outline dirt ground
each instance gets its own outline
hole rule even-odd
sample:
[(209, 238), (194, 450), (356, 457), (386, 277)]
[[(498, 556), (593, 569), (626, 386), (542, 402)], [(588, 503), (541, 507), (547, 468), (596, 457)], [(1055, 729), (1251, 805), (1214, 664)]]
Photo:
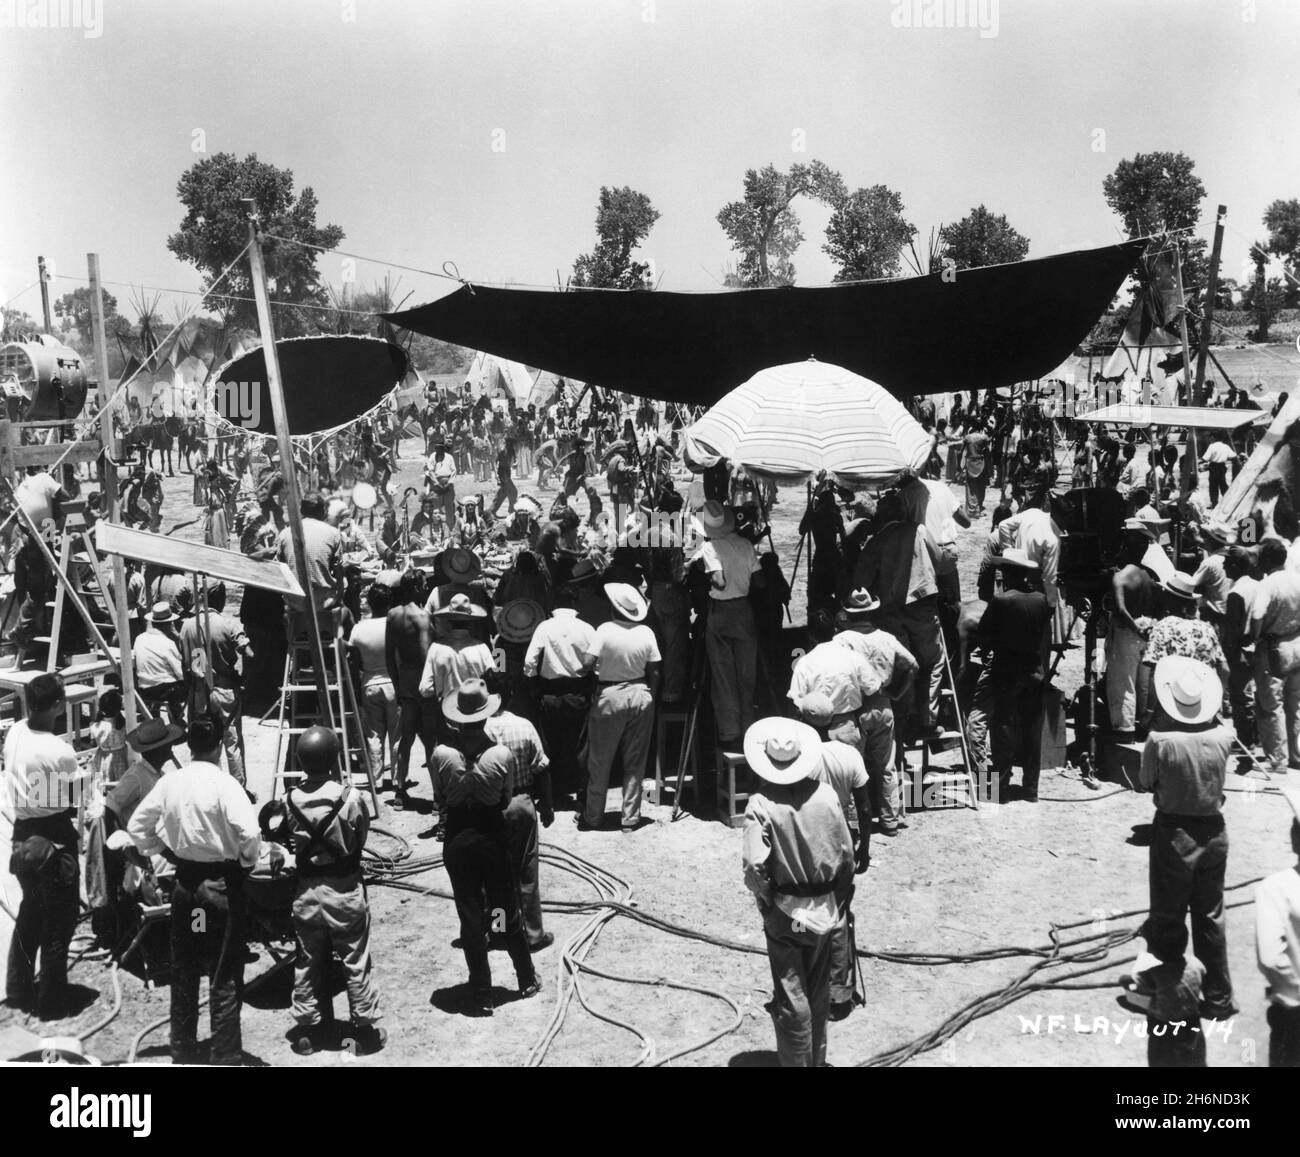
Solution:
[[(1150, 800), (1109, 784), (1090, 792), (1070, 768), (1044, 771), (1040, 804), (1010, 803), (917, 812), (897, 839), (873, 839), (871, 871), (858, 879), (854, 908), (859, 946), (869, 952), (967, 955), (1007, 946), (1043, 949), (1053, 926), (1086, 922), (1063, 937), (1135, 928), (1140, 918), (1115, 915), (1146, 907)], [(557, 944), (535, 957), (545, 985), (540, 998), (519, 1003), (507, 954), (491, 953), (499, 1005), (492, 1019), (469, 1018), (460, 1008), (465, 972), (454, 908), (446, 899), (373, 886), (373, 956), (390, 1034), (387, 1050), (372, 1058), (331, 1051), (300, 1059), (288, 1048), (288, 983), (284, 975), (251, 995), (242, 1016), (246, 1052), (273, 1065), (520, 1065), (545, 1029), (557, 999), (561, 945), (587, 922), (588, 915), (547, 913)], [(587, 960), (598, 968), (650, 981), (636, 986), (590, 977), (583, 982), (589, 1003), (650, 1036), (659, 1057), (725, 1028), (734, 1016), (723, 1001), (653, 983), (665, 978), (722, 990), (741, 1008), (740, 1028), (676, 1063), (721, 1067), (774, 1064), (772, 1024), (764, 1010), (771, 983), (764, 957), (684, 939), (618, 916), (605, 926)], [(574, 852), (626, 880), (641, 911), (700, 932), (762, 948), (761, 921), (740, 877), (740, 834), (699, 808), (672, 824), (669, 806), (645, 805), (651, 825), (632, 835), (578, 832), (562, 810), (543, 841)], [(910, 1061), (920, 1066), (1144, 1066), (1144, 1018), (1117, 1003), (1120, 961), (1142, 948), (1140, 940), (1111, 952), (1112, 966), (1088, 978), (1107, 987), (1035, 991), (962, 1029), (951, 1041)], [(831, 1027), (829, 1056), (834, 1065), (852, 1065), (925, 1036), (969, 1002), (1006, 987), (1038, 959), (1020, 955), (986, 962), (912, 964), (868, 958), (861, 963), (867, 1004)], [(1240, 1016), (1206, 1034), (1211, 1066), (1266, 1065), (1263, 985), (1254, 960), (1253, 907), (1248, 903), (1229, 912), (1229, 950)], [(1276, 792), (1251, 790), (1237, 777), (1225, 808), (1231, 837), (1228, 884), (1245, 882), (1290, 865), (1289, 810)], [(590, 1016), (574, 1001), (544, 1062), (550, 1065), (625, 1065), (641, 1051), (634, 1035)], [(105, 1062), (121, 1061), (135, 1033), (167, 1012), (168, 988), (147, 989), (136, 975), (124, 975), (122, 1013), (87, 1044)], [(71, 975), (91, 1002), (74, 1020), (42, 1031), (69, 1035), (99, 1019), (112, 1003), (108, 971), (101, 963), (81, 962)], [(276, 728), (246, 718), (251, 788), (268, 799)], [(168, 480), (163, 532), (199, 538), (188, 474)], [(427, 813), (385, 811), (377, 824), (407, 840), (418, 857), (438, 851)], [(789, 573), (803, 493), (791, 488), (775, 510), (776, 542)], [(544, 863), (541, 888), (546, 901), (587, 899), (595, 894), (579, 878)], [(963, 585), (972, 591), (988, 515), (961, 536)], [(1056, 682), (1068, 695), (1081, 681), (1081, 651), (1068, 652)], [(402, 482), (419, 480), (418, 440), (403, 443)], [(140, 1059), (166, 1062), (166, 1027), (147, 1038)], [(440, 868), (412, 878), (421, 887), (450, 891)], [(0, 1029), (37, 1025), (3, 1010)], [(264, 953), (246, 967), (250, 979), (268, 967)], [(0, 949), (6, 950), (11, 925), (0, 920)], [(420, 773), (415, 795), (428, 801), (429, 785)], [(1250, 901), (1250, 887), (1230, 893), (1229, 901)], [(397, 843), (377, 837), (379, 849), (389, 855)], [(4, 876), (5, 893), (16, 901), (16, 883)], [(335, 1010), (346, 1017), (346, 999), (338, 992)]]

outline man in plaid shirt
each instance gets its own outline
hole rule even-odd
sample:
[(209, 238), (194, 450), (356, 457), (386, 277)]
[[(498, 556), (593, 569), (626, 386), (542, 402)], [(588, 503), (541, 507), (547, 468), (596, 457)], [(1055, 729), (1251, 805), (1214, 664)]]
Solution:
[[(510, 750), (513, 764), (510, 787), (512, 798), (504, 813), (509, 856), (518, 881), (519, 902), (527, 941), (531, 952), (539, 952), (554, 943), (554, 934), (544, 932), (539, 885), (539, 814), (543, 826), (548, 827), (554, 822), (548, 758), (538, 731), (530, 721), (503, 709), (486, 721), (485, 729), (492, 741)], [(490, 692), (499, 694), (502, 675), (493, 668), (484, 676)]]

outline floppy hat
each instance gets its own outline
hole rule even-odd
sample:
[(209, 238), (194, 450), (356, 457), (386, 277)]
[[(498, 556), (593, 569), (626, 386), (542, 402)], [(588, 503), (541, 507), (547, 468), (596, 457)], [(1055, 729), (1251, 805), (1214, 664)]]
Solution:
[(1154, 541), (1158, 532), (1158, 524), (1146, 520), (1131, 517), (1124, 520), (1123, 530), (1143, 533)]
[(450, 599), (447, 605), (436, 610), (434, 615), (461, 618), (481, 618), (486, 617), (487, 613), (483, 608), (473, 603), (466, 593), (455, 593)]
[(812, 691), (796, 704), (807, 723), (814, 727), (827, 727), (835, 715), (834, 706), (830, 698), (826, 693), (819, 691)]
[(1001, 555), (994, 555), (989, 560), (990, 565), (997, 566), (1012, 566), (1035, 571), (1040, 569), (1039, 564), (1031, 559), (1023, 548), (1011, 547), (1004, 550)]
[(880, 600), (872, 596), (865, 587), (854, 590), (847, 596), (843, 609), (847, 615), (858, 615), (868, 613), (880, 607)]
[(463, 547), (456, 547), (446, 552), (443, 558), (442, 567), (445, 576), (453, 582), (469, 582), (479, 577), (481, 570), (481, 563), (477, 555)]
[(128, 744), (136, 751), (142, 753), (175, 743), (185, 737), (185, 729), (173, 724), (167, 724), (160, 719), (155, 718), (147, 720), (128, 733), (126, 737)]
[(759, 777), (771, 783), (781, 785), (793, 784), (809, 777), (820, 763), (822, 744), (817, 732), (806, 723), (777, 716), (756, 721), (746, 732), (743, 742), (743, 749), (747, 764)]
[(480, 679), (472, 679), (464, 682), (459, 689), (446, 695), (443, 700), (443, 710), (445, 718), (458, 723), (472, 723), (487, 719), (499, 711), (502, 701), (501, 696), (489, 693), (486, 683)]
[(709, 499), (698, 512), (697, 518), (707, 537), (720, 536), (730, 532), (734, 527), (734, 517), (729, 509), (716, 499)]
[(496, 620), (499, 636), (505, 641), (513, 643), (526, 643), (530, 641), (537, 626), (548, 617), (545, 610), (535, 599), (519, 598), (506, 603), (497, 613)]
[(648, 611), (648, 606), (644, 598), (636, 588), (627, 583), (608, 583), (603, 586), (604, 592), (616, 611), (624, 618), (637, 622), (644, 620)]
[(1211, 520), (1202, 524), (1201, 530), (1204, 535), (1223, 545), (1232, 545), (1235, 541), (1236, 536), (1234, 528), (1217, 520)]
[(1160, 659), (1155, 666), (1153, 684), (1159, 704), (1172, 719), (1191, 725), (1203, 723), (1214, 717), (1222, 706), (1223, 688), (1219, 678), (1209, 666), (1197, 660), (1171, 655)]
[(153, 604), (149, 618), (150, 623), (159, 624), (176, 621), (178, 617), (172, 610), (171, 603), (166, 600), (159, 600)]
[(1165, 591), (1177, 597), (1187, 600), (1195, 600), (1197, 596), (1197, 590), (1193, 584), (1192, 577), (1181, 572), (1176, 572), (1161, 584)]

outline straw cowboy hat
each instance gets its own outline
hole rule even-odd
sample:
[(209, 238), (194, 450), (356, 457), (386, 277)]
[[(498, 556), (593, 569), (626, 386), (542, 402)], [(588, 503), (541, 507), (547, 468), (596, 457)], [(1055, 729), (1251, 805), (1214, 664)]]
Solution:
[(990, 565), (997, 566), (1011, 566), (1036, 571), (1040, 569), (1039, 564), (1031, 559), (1023, 548), (1015, 547), (1009, 547), (1000, 555), (992, 556), (989, 560)]
[(442, 703), (444, 715), (450, 721), (463, 724), (481, 721), (491, 717), (500, 709), (502, 701), (501, 696), (489, 693), (486, 683), (480, 679), (471, 679), (463, 682), (459, 689), (445, 696)]
[(873, 597), (865, 587), (852, 591), (847, 597), (844, 604), (843, 611), (848, 615), (859, 615), (868, 613), (875, 610), (881, 605), (879, 599)]
[(815, 728), (827, 727), (835, 715), (834, 705), (829, 696), (825, 692), (817, 691), (812, 691), (801, 700), (797, 705), (806, 722)]
[(1222, 545), (1231, 545), (1235, 542), (1236, 536), (1234, 528), (1218, 520), (1210, 520), (1201, 525), (1201, 531), (1204, 536)]
[(149, 620), (152, 624), (162, 624), (177, 621), (178, 617), (172, 610), (170, 602), (166, 600), (161, 600), (154, 603), (151, 609)]
[(548, 617), (545, 610), (535, 599), (519, 598), (506, 603), (497, 613), (496, 620), (498, 632), (501, 639), (507, 642), (521, 644), (529, 642), (537, 626)]
[(617, 613), (625, 619), (637, 622), (644, 620), (648, 612), (648, 606), (645, 599), (635, 587), (625, 583), (608, 583), (603, 586), (604, 592)]
[(696, 515), (700, 525), (706, 537), (720, 537), (734, 530), (734, 517), (731, 510), (715, 499), (709, 499)]
[(434, 615), (465, 619), (474, 618), (483, 618), (487, 616), (487, 612), (481, 607), (474, 603), (466, 593), (455, 593), (450, 599), (447, 605), (436, 610)]
[(1190, 575), (1180, 572), (1176, 572), (1161, 584), (1166, 592), (1182, 599), (1194, 601), (1197, 597), (1198, 593)]
[(147, 720), (126, 735), (127, 743), (140, 754), (179, 742), (186, 734), (184, 729), (174, 724), (169, 724), (158, 718)]
[(743, 749), (747, 764), (759, 777), (770, 783), (781, 785), (793, 784), (809, 777), (817, 768), (821, 760), (822, 744), (816, 731), (806, 723), (781, 717), (774, 716), (757, 721), (746, 732), (743, 742)]
[(1145, 534), (1152, 542), (1158, 537), (1159, 527), (1157, 523), (1146, 520), (1131, 517), (1124, 520), (1123, 529), (1127, 532), (1135, 532)]
[(1180, 656), (1172, 655), (1160, 659), (1155, 666), (1153, 683), (1158, 702), (1170, 718), (1189, 725), (1201, 724), (1213, 718), (1221, 709), (1223, 697), (1222, 684), (1213, 670), (1202, 662)]
[(452, 582), (469, 582), (478, 578), (481, 573), (481, 563), (477, 555), (464, 547), (457, 547), (445, 552), (442, 562), (442, 568), (445, 576)]

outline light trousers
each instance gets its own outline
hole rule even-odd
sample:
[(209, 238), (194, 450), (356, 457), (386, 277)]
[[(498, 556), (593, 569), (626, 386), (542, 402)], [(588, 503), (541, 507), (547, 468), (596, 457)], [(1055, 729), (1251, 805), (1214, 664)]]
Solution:
[(629, 827), (636, 825), (640, 818), (642, 788), (652, 737), (654, 706), (649, 687), (641, 682), (605, 684), (599, 688), (590, 708), (587, 723), (588, 747), (587, 762), (588, 778), (585, 811), (586, 822), (596, 827), (602, 822), (611, 769), (616, 756), (621, 756), (623, 776), (622, 826)]

